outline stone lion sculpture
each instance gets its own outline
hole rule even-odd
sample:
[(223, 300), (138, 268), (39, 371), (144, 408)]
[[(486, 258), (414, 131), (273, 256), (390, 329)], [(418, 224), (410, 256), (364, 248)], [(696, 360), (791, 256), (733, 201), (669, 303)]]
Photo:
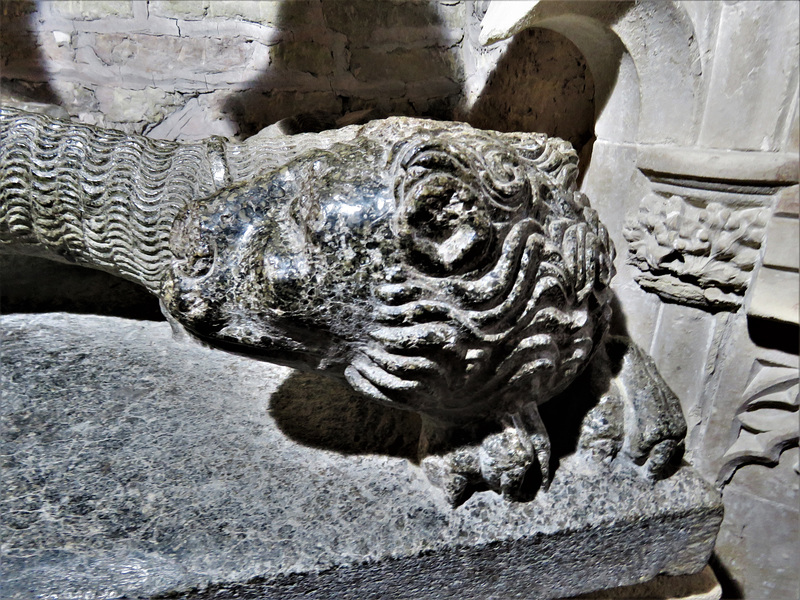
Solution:
[(550, 442), (537, 407), (565, 390), (594, 358), (598, 404), (584, 419), (580, 445), (604, 460), (628, 460), (649, 477), (661, 477), (679, 454), (686, 428), (677, 399), (659, 376), (651, 360), (628, 341), (608, 338), (614, 250), (606, 230), (576, 185), (577, 155), (567, 142), (540, 134), (480, 131), (464, 124), (395, 117), (322, 133), (275, 136), (266, 131), (240, 144), (216, 137), (197, 143), (166, 142), (5, 108), (0, 109), (0, 248), (98, 268), (139, 283), (158, 296), (172, 324), (213, 347), (345, 379), (356, 391), (376, 401), (420, 413), (424, 422), (419, 451), (426, 474), (457, 505), (477, 486), (486, 486), (514, 498), (529, 474), (539, 473), (545, 487), (550, 479)]

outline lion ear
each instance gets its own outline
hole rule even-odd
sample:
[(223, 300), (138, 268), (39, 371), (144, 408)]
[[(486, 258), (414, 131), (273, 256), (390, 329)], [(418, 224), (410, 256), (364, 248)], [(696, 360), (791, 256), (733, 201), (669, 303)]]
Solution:
[[(434, 275), (447, 275), (463, 273), (478, 268), (486, 259), (494, 237), (494, 229), (490, 212), (478, 185), (464, 168), (450, 157), (439, 155), (436, 160), (420, 161), (416, 164), (406, 166), (401, 180), (396, 188), (398, 205), (395, 223), (400, 244), (407, 253), (412, 264), (424, 272)], [(427, 158), (431, 160), (433, 152), (427, 151)]]

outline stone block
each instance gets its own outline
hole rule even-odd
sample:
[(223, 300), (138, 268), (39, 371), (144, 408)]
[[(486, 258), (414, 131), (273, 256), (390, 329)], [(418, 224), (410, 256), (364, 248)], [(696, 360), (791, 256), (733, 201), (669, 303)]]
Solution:
[(332, 3), (318, 0), (294, 0), (290, 2), (274, 3), (280, 5), (280, 9), (276, 16), (274, 25), (286, 31), (290, 32), (294, 39), (308, 38), (309, 34), (316, 35), (323, 33), (330, 33), (330, 29), (323, 14), (323, 5)]
[(41, 59), (33, 52), (29, 42), (30, 34), (23, 32), (16, 33), (3, 31), (0, 40), (0, 60), (2, 60), (2, 76), (9, 79), (14, 78), (29, 82), (47, 82), (51, 75), (45, 70), (41, 68)]
[(800, 217), (800, 190), (797, 186), (793, 186), (783, 190), (777, 194), (778, 198), (778, 205), (776, 206), (775, 215), (788, 216), (795, 218)]
[(627, 586), (600, 591), (573, 597), (576, 600), (721, 600), (722, 594), (721, 586), (709, 565), (704, 570), (696, 574), (680, 576), (660, 576), (648, 582), (632, 586)]
[(80, 112), (98, 111), (98, 102), (96, 97), (95, 90), (75, 82), (60, 80), (53, 83), (53, 88), (60, 98), (71, 114), (77, 114)]
[(351, 67), (354, 77), (361, 81), (369, 81), (389, 79), (409, 82), (429, 79), (437, 77), (453, 77), (458, 70), (456, 58), (452, 52), (444, 52), (438, 49), (399, 49), (389, 52), (382, 52), (370, 49), (353, 49), (351, 57)]
[(226, 39), (228, 44), (242, 44), (252, 40), (265, 44), (273, 44), (277, 43), (280, 32), (277, 28), (269, 25), (240, 20), (212, 18), (204, 18), (199, 20), (182, 20), (178, 21), (165, 19), (158, 20), (174, 23), (179, 27), (180, 37), (191, 38), (202, 38), (209, 37), (221, 39)]
[(210, 0), (153, 0), (148, 3), (149, 15), (154, 16), (192, 20), (197, 19), (201, 19), (208, 14), (210, 4)]
[(792, 4), (737, 3), (722, 5), (712, 69), (708, 77), (708, 98), (699, 138), (699, 145), (716, 148), (739, 150), (779, 150), (781, 143), (776, 133), (782, 131), (780, 120), (797, 111), (789, 107), (797, 86), (793, 79), (797, 69), (796, 55), (784, 49), (797, 47), (800, 15)]
[(674, 575), (699, 571), (708, 559), (722, 515), (718, 495), (686, 466), (668, 479), (650, 484), (623, 466), (610, 469), (563, 456), (550, 489), (527, 503), (510, 502), (491, 492), (476, 493), (462, 506), (453, 510), (427, 481), (413, 460), (419, 423), (415, 415), (366, 402), (333, 381), (172, 339), (167, 323), (58, 314), (2, 316), (2, 445), (5, 493), (0, 519), (5, 598), (53, 597), (308, 598), (554, 598), (648, 580), (661, 572)]
[(37, 12), (37, 7), (35, 3), (31, 2), (3, 2), (0, 6), (0, 15), (6, 23), (10, 20), (16, 20), (22, 17), (26, 17)]
[(154, 75), (160, 78), (183, 77), (202, 80), (204, 73), (224, 72), (247, 65), (259, 44), (251, 43), (232, 43), (227, 39), (209, 37), (191, 38), (119, 33), (121, 34), (97, 34), (93, 51), (104, 64), (117, 67), (128, 67), (151, 78)]
[(467, 15), (469, 8), (469, 4), (464, 2), (448, 1), (439, 1), (437, 8), (437, 13), (443, 26), (465, 31), (467, 24)]
[(142, 89), (108, 88), (97, 88), (96, 94), (100, 111), (104, 115), (107, 122), (137, 122), (141, 121), (150, 122), (159, 121), (179, 99), (176, 94), (170, 94), (159, 88), (149, 87)]
[[(643, 145), (638, 147), (636, 164), (642, 171), (661, 174), (682, 175), (688, 179), (697, 178), (704, 178), (723, 181), (773, 184), (779, 182), (786, 184), (798, 181), (798, 158), (795, 153), (785, 152), (752, 152), (657, 145)], [(745, 186), (738, 191), (746, 194), (749, 190)], [(736, 191), (736, 184), (731, 184), (729, 191)]]
[[(660, 308), (651, 348), (652, 356), (666, 382), (681, 400), (683, 411), (691, 431), (699, 419), (701, 398), (707, 376), (702, 366), (706, 364), (714, 330), (714, 318), (704, 311), (686, 306), (665, 303)], [(691, 340), (691, 344), (687, 344), (687, 340)]]
[(273, 65), (279, 68), (285, 68), (309, 73), (316, 76), (333, 75), (335, 65), (333, 52), (330, 48), (324, 45), (312, 42), (301, 42), (283, 41), (273, 47), (271, 55)]
[(453, 96), (459, 94), (461, 88), (460, 84), (452, 79), (445, 77), (439, 77), (421, 81), (409, 83), (407, 87), (407, 94), (410, 99), (425, 98), (433, 98), (447, 96)]
[(170, 114), (146, 132), (148, 136), (155, 139), (178, 140), (185, 141), (206, 139), (210, 136), (217, 135), (224, 137), (233, 137), (238, 133), (238, 129), (232, 121), (222, 118), (218, 109), (205, 98), (210, 94), (205, 94), (200, 98), (191, 98), (181, 107)]
[(280, 16), (283, 9), (283, 2), (264, 1), (262, 0), (243, 2), (236, 0), (215, 0), (209, 3), (207, 16), (212, 17), (221, 17), (233, 19), (241, 19), (258, 23), (273, 25), (274, 26), (280, 24)]
[(754, 283), (748, 314), (763, 318), (797, 324), (800, 320), (800, 274), (796, 271), (790, 271), (762, 266), (759, 270)]
[(369, 39), (366, 46), (373, 48), (380, 48), (385, 49), (401, 47), (413, 47), (417, 48), (428, 47), (447, 48), (458, 44), (463, 38), (463, 29), (451, 28), (445, 28), (435, 25), (424, 27), (388, 28), (379, 28), (369, 31)]
[(61, 16), (77, 20), (95, 20), (110, 17), (130, 18), (134, 16), (134, 7), (132, 1), (106, 0), (69, 0), (65, 1), (51, 2), (52, 9), (55, 13)]
[(346, 73), (332, 81), (332, 86), (335, 92), (340, 95), (351, 98), (380, 99), (386, 100), (392, 98), (397, 98), (405, 96), (407, 87), (405, 83), (401, 81), (388, 79), (380, 81), (370, 82), (364, 82), (356, 80), (351, 73)]
[(772, 219), (767, 226), (766, 245), (763, 264), (797, 271), (800, 267), (800, 223), (797, 219), (777, 217)]
[(381, 10), (376, 10), (376, 5), (369, 0), (353, 0), (346, 2), (325, 2), (322, 7), (326, 23), (330, 28), (347, 36), (355, 47), (362, 47), (372, 40), (375, 31), (399, 30), (410, 31), (415, 29), (441, 26), (441, 18), (431, 3), (419, 0), (398, 2), (394, 1), (380, 3)]

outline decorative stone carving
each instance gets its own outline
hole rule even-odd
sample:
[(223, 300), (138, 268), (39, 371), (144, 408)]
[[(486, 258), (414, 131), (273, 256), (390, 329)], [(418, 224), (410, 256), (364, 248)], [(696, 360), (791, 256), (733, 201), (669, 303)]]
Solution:
[(635, 280), (645, 289), (656, 293), (665, 299), (703, 308), (734, 310), (742, 304), (744, 294), (758, 260), (768, 214), (767, 208), (755, 207), (735, 210), (716, 202), (695, 204), (678, 195), (662, 195), (654, 193), (643, 198), (637, 217), (628, 222), (625, 229), (625, 238), (630, 243), (628, 261), (640, 270)]
[(103, 269), (140, 283), (159, 297), (174, 326), (211, 346), (345, 379), (354, 389), (373, 400), (420, 413), (424, 418), (419, 450), (427, 473), (454, 504), (463, 501), (474, 488), (483, 486), (520, 498), (528, 472), (539, 471), (544, 487), (550, 482), (550, 441), (537, 407), (566, 389), (598, 353), (590, 378), (599, 403), (584, 422), (580, 446), (606, 462), (622, 456), (652, 478), (663, 477), (681, 450), (685, 426), (678, 402), (641, 350), (622, 339), (602, 348), (610, 317), (613, 246), (586, 197), (576, 191), (577, 157), (568, 143), (540, 134), (484, 132), (462, 124), (395, 118), (318, 134), (275, 137), (268, 131), (240, 145), (216, 138), (189, 144), (162, 142), (3, 108), (0, 171), (0, 244), (5, 250), (43, 256)]
[(757, 360), (753, 367), (753, 372), (744, 394), (745, 400), (737, 414), (734, 427), (737, 437), (722, 457), (723, 464), (716, 482), (721, 487), (731, 479), (738, 468), (746, 464), (761, 464), (772, 466), (777, 464), (781, 454), (785, 449), (797, 445), (800, 438), (797, 419), (800, 396), (800, 382), (797, 369), (772, 364)]
[[(754, 273), (761, 262), (768, 224), (777, 204), (796, 189), (796, 156), (786, 153), (763, 153), (724, 151), (695, 148), (671, 148), (657, 145), (637, 150), (637, 167), (649, 180), (651, 191), (640, 203), (638, 214), (628, 219), (624, 231), (628, 245), (628, 261), (640, 271), (635, 280), (646, 290), (658, 294), (662, 299), (712, 311), (735, 311), (744, 304), (747, 290), (752, 287)], [(791, 322), (792, 301), (780, 303), (780, 311), (769, 311), (769, 318), (781, 317)]]

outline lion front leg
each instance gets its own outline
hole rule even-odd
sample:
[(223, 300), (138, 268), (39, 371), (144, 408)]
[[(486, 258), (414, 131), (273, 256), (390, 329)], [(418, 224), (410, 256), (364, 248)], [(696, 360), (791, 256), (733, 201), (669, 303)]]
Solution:
[[(507, 498), (523, 499), (532, 469), (536, 470), (544, 490), (550, 484), (550, 440), (535, 403), (528, 403), (515, 412), (506, 414), (499, 430), (478, 437), (467, 428), (455, 428), (445, 426), (424, 418), (420, 441), (420, 453), (423, 470), (430, 481), (442, 489), (449, 503), (455, 507), (465, 501), (473, 491), (487, 488), (497, 491)], [(466, 439), (480, 439), (479, 442), (459, 442), (459, 438)]]
[(684, 439), (687, 431), (679, 400), (660, 375), (653, 360), (629, 339), (621, 337), (610, 337), (606, 343), (604, 351), (597, 355), (592, 374), (593, 386), (599, 398), (598, 404), (589, 412), (584, 420), (579, 445), (605, 462), (610, 462), (619, 454), (630, 460), (646, 478), (659, 479), (669, 475), (672, 468), (682, 455)]

